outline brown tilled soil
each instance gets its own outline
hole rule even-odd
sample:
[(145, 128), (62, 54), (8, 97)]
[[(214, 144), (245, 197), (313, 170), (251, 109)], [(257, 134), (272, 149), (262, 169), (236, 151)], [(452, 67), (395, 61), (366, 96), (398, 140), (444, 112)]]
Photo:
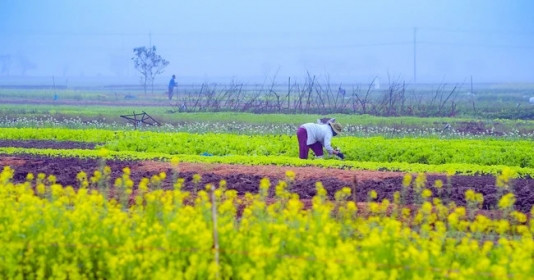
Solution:
[(66, 141), (41, 140), (26, 140), (22, 141), (18, 140), (0, 140), (0, 147), (9, 147), (28, 148), (51, 149), (94, 149), (97, 144), (91, 143), (82, 142)]
[[(316, 194), (315, 182), (321, 181), (332, 199), (335, 192), (343, 187), (356, 187), (356, 200), (362, 202), (367, 201), (367, 195), (372, 189), (378, 193), (378, 201), (388, 197), (392, 202), (394, 192), (401, 190), (404, 173), (394, 172), (350, 170), (331, 169), (312, 167), (249, 166), (241, 165), (186, 163), (180, 163), (178, 168), (174, 168), (170, 163), (154, 161), (106, 161), (112, 170), (111, 181), (122, 175), (122, 169), (127, 166), (131, 168), (131, 177), (136, 184), (144, 177), (150, 177), (161, 172), (166, 172), (168, 176), (163, 183), (163, 188), (167, 189), (172, 188), (171, 173), (178, 172), (180, 177), (185, 179), (185, 190), (194, 190), (192, 179), (193, 175), (198, 173), (202, 176), (201, 187), (210, 182), (216, 184), (223, 179), (227, 181), (228, 188), (237, 190), (240, 195), (246, 192), (257, 193), (260, 179), (268, 177), (274, 186), (279, 180), (285, 179), (285, 172), (290, 169), (296, 173), (296, 180), (291, 184), (290, 189), (304, 199), (309, 199)], [(48, 175), (52, 174), (56, 176), (59, 184), (78, 187), (76, 176), (78, 172), (85, 171), (89, 176), (97, 169), (99, 162), (94, 159), (64, 158), (55, 158), (43, 156), (17, 155), (19, 156), (0, 155), (0, 166), (8, 165), (15, 169), (14, 182), (23, 182), (28, 173), (44, 173)], [(483, 209), (494, 209), (498, 197), (494, 176), (455, 176), (451, 177), (450, 185), (447, 184), (447, 176), (440, 174), (427, 174), (427, 185), (432, 191), (436, 197), (439, 191), (432, 186), (434, 181), (438, 179), (442, 180), (449, 192), (440, 194), (441, 198), (449, 198), (460, 205), (465, 205), (464, 194), (467, 189), (472, 189), (484, 195)], [(525, 212), (529, 212), (534, 203), (534, 179), (530, 178), (514, 179), (512, 189), (516, 196), (516, 209)], [(270, 196), (274, 195), (274, 191), (271, 187)], [(412, 203), (410, 199), (406, 203)]]

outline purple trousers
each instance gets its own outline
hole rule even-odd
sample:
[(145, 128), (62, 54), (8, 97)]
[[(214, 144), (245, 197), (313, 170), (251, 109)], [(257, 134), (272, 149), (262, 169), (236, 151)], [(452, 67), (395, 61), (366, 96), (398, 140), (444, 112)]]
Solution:
[(296, 133), (299, 144), (299, 158), (302, 159), (307, 159), (308, 157), (309, 149), (311, 148), (315, 155), (318, 156), (323, 156), (323, 147), (321, 143), (320, 142), (316, 142), (310, 145), (307, 145), (307, 140), (308, 138), (306, 129), (302, 127), (299, 127)]

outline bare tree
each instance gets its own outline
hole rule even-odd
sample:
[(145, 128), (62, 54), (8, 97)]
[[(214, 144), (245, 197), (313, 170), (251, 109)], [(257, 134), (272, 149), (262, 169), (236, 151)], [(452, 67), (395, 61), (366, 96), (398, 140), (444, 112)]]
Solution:
[(403, 81), (402, 83), (395, 81), (391, 81), (388, 75), (389, 85), (388, 90), (385, 92), (383, 97), (379, 104), (379, 114), (387, 116), (392, 116), (401, 114), (404, 106), (405, 94), (405, 84)]
[(359, 87), (356, 92), (353, 89), (353, 94), (358, 102), (359, 102), (362, 108), (362, 112), (363, 114), (367, 114), (368, 112), (368, 104), (370, 103), (369, 96), (373, 87), (374, 87), (377, 77), (374, 77), (372, 81), (369, 85), (365, 95), (366, 96), (360, 97), (357, 92), (359, 92)]
[(276, 82), (276, 78), (280, 68), (278, 68), (272, 79), (270, 88), (269, 90), (269, 94), (273, 94), (274, 95), (276, 99), (276, 103), (275, 107), (278, 109), (276, 109), (280, 114), (282, 107), (282, 103), (280, 99), (280, 96), (275, 89)]
[(453, 94), (454, 94), (457, 88), (457, 85), (454, 86), (454, 87), (449, 93), (446, 97), (447, 98), (443, 98), (443, 96), (440, 96), (440, 99), (439, 106), (437, 114), (440, 115), (442, 111), (446, 104), (451, 98), (452, 96), (452, 100), (451, 103), (454, 104), (454, 98)]
[(132, 59), (134, 63), (134, 67), (141, 73), (142, 77), (142, 82), (144, 89), (145, 95), (147, 91), (147, 86), (149, 82), (151, 85), (151, 92), (153, 93), (154, 84), (154, 80), (157, 75), (163, 73), (164, 68), (170, 63), (155, 52), (157, 47), (153, 46), (151, 48), (143, 47), (138, 47), (133, 49), (134, 55)]
[(308, 71), (307, 72), (307, 81), (306, 83), (308, 87), (307, 90), (306, 110), (306, 113), (310, 113), (310, 109), (311, 101), (312, 94), (315, 83), (315, 78), (316, 80), (315, 74), (312, 79)]
[(290, 108), (290, 104), (291, 88), (291, 77), (288, 77), (288, 85), (287, 102), (287, 109), (289, 112)]

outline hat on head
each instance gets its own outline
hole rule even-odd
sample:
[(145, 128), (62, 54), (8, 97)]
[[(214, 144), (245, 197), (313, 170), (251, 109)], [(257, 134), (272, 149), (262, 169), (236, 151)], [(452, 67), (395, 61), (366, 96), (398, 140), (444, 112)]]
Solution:
[(340, 134), (341, 133), (343, 128), (342, 127), (339, 123), (333, 122), (329, 122), (329, 124), (333, 130), (336, 134)]

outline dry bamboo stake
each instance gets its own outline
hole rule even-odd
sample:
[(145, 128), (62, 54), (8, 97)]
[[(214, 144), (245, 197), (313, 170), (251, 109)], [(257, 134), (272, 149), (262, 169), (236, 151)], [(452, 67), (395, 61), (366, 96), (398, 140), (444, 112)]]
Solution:
[(215, 186), (211, 184), (210, 193), (211, 200), (212, 206), (212, 212), (213, 234), (213, 240), (214, 258), (217, 266), (216, 279), (220, 279), (219, 274), (219, 244), (218, 240), (217, 223), (217, 218), (216, 203), (214, 191), (215, 191)]
[(353, 185), (352, 192), (352, 198), (355, 204), (356, 202), (357, 204), (357, 198), (356, 194), (358, 182), (358, 180), (356, 176), (354, 176), (353, 179), (353, 183), (352, 187)]

